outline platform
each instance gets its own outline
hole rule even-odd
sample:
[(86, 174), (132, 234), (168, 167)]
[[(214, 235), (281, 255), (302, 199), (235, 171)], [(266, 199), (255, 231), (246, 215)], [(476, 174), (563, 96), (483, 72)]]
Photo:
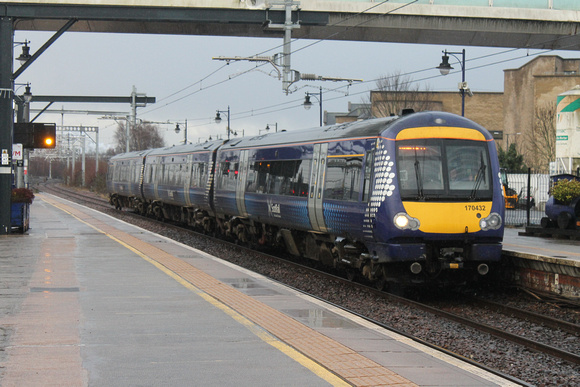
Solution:
[(560, 238), (532, 236), (528, 235), (520, 229), (506, 228), (503, 245), (503, 259), (514, 271), (511, 281), (527, 289), (543, 292), (576, 300), (580, 299), (580, 241)]
[(24, 235), (0, 236), (0, 294), (0, 385), (5, 386), (131, 386), (139, 385), (204, 386), (244, 385), (265, 386), (391, 385), (396, 386), (509, 386), (510, 382), (389, 331), (375, 327), (361, 319), (260, 276), (194, 249), (89, 209), (47, 194), (38, 194), (31, 210), (31, 229)]
[(576, 240), (527, 235), (521, 229), (513, 228), (506, 228), (504, 233), (503, 252), (515, 256), (547, 260), (573, 266), (580, 267), (580, 241)]

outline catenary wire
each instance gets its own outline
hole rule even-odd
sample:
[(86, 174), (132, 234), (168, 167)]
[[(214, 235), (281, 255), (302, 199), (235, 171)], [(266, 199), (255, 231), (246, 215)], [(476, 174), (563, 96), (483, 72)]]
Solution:
[[(289, 104), (293, 104), (302, 100), (302, 98), (295, 100), (239, 113), (236, 115), (236, 119), (262, 115), (285, 110), (293, 109), (303, 104), (298, 104), (288, 107), (281, 107)], [(253, 71), (263, 65), (259, 65), (245, 71), (230, 76), (226, 79), (216, 82), (165, 104), (140, 113), (147, 114), (163, 108), (196, 94), (229, 81)], [(540, 52), (506, 59), (473, 67), (469, 67), (466, 71), (470, 71), (503, 63), (520, 59), (529, 56), (535, 56), (554, 51), (554, 49), (548, 49)], [(196, 82), (177, 91), (163, 98), (161, 101), (166, 100), (196, 85), (201, 83), (227, 66), (229, 64), (225, 64)], [(534, 48), (532, 47), (526, 47), (522, 48), (514, 48), (495, 53), (483, 55), (478, 57), (468, 59), (466, 62), (471, 62), (509, 53), (520, 50)], [(353, 87), (377, 81), (388, 77), (382, 77), (351, 85), (343, 85), (333, 89), (326, 89), (329, 91), (337, 91), (346, 87)], [(367, 93), (368, 89), (360, 92), (352, 93), (342, 96), (327, 98), (326, 101), (330, 101)], [(433, 70), (433, 68), (429, 68), (412, 71), (397, 75), (400, 76), (407, 76)], [(412, 79), (405, 83), (414, 83), (439, 77), (443, 75), (438, 75), (417, 79)], [(324, 39), (320, 39), (311, 44), (298, 49), (292, 52), (299, 51), (321, 42), (337, 33), (336, 32)], [(554, 42), (561, 39), (576, 37), (578, 35), (572, 35), (549, 40), (538, 44), (544, 44)], [(351, 17), (355, 17), (381, 5), (389, 1), (387, 0), (373, 6)], [(402, 7), (400, 7), (375, 17), (381, 17)], [(347, 20), (348, 19), (344, 19), (335, 24), (327, 27), (332, 27)], [(352, 28), (370, 21), (368, 20), (351, 27), (346, 28)], [(280, 46), (261, 52), (263, 53), (268, 52)], [(192, 119), (207, 121), (207, 117), (206, 118)], [(562, 50), (569, 46), (563, 46), (558, 49)], [(402, 6), (406, 6), (417, 1), (413, 1)], [(267, 112), (260, 113), (256, 113), (265, 109)], [(295, 38), (294, 41), (305, 38)]]

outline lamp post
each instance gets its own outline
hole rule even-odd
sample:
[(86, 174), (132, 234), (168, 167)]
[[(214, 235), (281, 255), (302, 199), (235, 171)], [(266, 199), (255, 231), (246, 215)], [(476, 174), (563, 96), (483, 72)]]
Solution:
[(227, 132), (228, 140), (230, 140), (230, 130), (231, 132), (230, 123), (230, 106), (228, 105), (227, 111), (217, 110), (216, 113), (215, 121), (218, 125), (222, 120), (220, 113), (223, 113), (227, 115)]
[[(188, 143), (187, 136), (187, 118), (184, 123), (184, 145)], [(177, 134), (179, 134), (181, 130), (179, 124), (180, 123), (176, 123), (175, 132)]]
[[(449, 52), (445, 49), (441, 64), (437, 68), (443, 76), (447, 75), (453, 68), (449, 63), (449, 55), (451, 55), (458, 60), (461, 66), (462, 74), (462, 81), (459, 88), (460, 88), (462, 97), (462, 116), (466, 115), (465, 114), (465, 94), (468, 89), (467, 84), (465, 81), (465, 49), (463, 49), (462, 52)], [(462, 59), (460, 60), (456, 55), (462, 54)]]
[(307, 92), (305, 98), (303, 105), (306, 110), (308, 110), (312, 107), (312, 103), (310, 100), (311, 96), (317, 99), (319, 103), (320, 125), (322, 128), (323, 124), (322, 103), (323, 100), (322, 95), (322, 87), (320, 87), (318, 95), (319, 95), (317, 98), (315, 94), (314, 94)]

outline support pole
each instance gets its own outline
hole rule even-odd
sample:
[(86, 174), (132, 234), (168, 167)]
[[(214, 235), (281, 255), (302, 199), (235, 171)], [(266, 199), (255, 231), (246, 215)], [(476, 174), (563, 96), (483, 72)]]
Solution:
[(10, 234), (11, 230), (11, 217), (12, 159), (13, 125), (13, 82), (12, 78), (13, 70), (13, 20), (9, 17), (0, 17), (0, 154), (1, 158), (0, 165), (0, 235)]

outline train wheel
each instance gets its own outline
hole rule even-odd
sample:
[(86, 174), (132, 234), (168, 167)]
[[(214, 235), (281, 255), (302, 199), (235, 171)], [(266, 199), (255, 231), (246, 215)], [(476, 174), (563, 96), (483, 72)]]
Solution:
[(332, 267), (336, 267), (336, 262), (335, 258), (336, 258), (332, 252), (332, 248), (329, 244), (323, 243), (322, 243), (320, 247), (319, 254), (319, 258), (320, 262), (326, 266)]
[(358, 274), (358, 272), (354, 269), (348, 268), (346, 271), (346, 276), (347, 280), (352, 282), (353, 281), (357, 278)]
[(388, 289), (388, 283), (386, 279), (386, 275), (384, 266), (380, 266), (376, 271), (375, 276), (376, 276), (376, 280), (374, 283), (375, 288), (380, 291), (384, 291)]
[(380, 291), (383, 291), (387, 289), (387, 283), (385, 279), (383, 278), (379, 278), (374, 284), (376, 289)]

